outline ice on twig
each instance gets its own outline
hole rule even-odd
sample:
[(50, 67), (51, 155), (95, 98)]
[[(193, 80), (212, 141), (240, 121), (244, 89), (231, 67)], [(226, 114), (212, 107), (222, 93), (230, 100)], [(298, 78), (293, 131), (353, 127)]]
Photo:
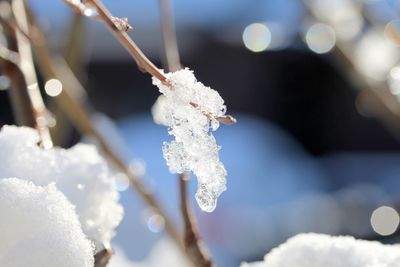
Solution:
[(69, 149), (54, 148), (46, 150), (38, 147), (39, 137), (36, 130), (26, 127), (4, 126), (0, 132), (0, 177), (18, 177), (32, 181), (35, 185), (46, 186), (51, 183), (55, 183), (57, 187), (75, 207), (84, 232), (96, 245), (96, 249), (101, 249), (103, 244), (107, 244), (115, 234), (114, 230), (119, 224), (123, 215), (122, 206), (118, 203), (119, 193), (113, 188), (113, 178), (105, 162), (94, 146), (90, 145), (79, 144)]
[(43, 187), (35, 185), (31, 182), (15, 178), (2, 178), (0, 182), (0, 234), (1, 238), (0, 247), (0, 266), (15, 267), (93, 267), (94, 263), (92, 243), (87, 238), (83, 232), (73, 206), (54, 184)]
[(219, 94), (214, 90), (197, 81), (192, 71), (188, 69), (184, 69), (173, 73), (166, 74), (169, 85), (165, 84), (153, 77), (153, 84), (157, 86), (163, 95), (156, 103), (152, 110), (153, 116), (156, 122), (165, 125), (169, 127), (169, 134), (174, 136), (174, 140), (170, 142), (164, 142), (163, 149), (163, 154), (171, 172), (176, 173), (180, 173), (191, 171), (197, 176), (198, 182), (198, 189), (196, 195), (196, 199), (202, 210), (209, 212), (213, 211), (216, 207), (217, 199), (222, 192), (226, 190), (226, 177), (227, 173), (222, 163), (219, 159), (218, 153), (220, 148), (217, 144), (215, 139), (210, 130), (214, 131), (218, 129), (219, 125), (218, 117), (225, 115), (226, 108), (223, 100)]
[(309, 233), (311, 234), (300, 234), (290, 239), (285, 243), (274, 249), (264, 257), (264, 261), (252, 263), (243, 263), (241, 267), (327, 267), (400, 267), (400, 245), (384, 245), (378, 242), (374, 241), (357, 240), (350, 236), (343, 236), (335, 237), (327, 235)]

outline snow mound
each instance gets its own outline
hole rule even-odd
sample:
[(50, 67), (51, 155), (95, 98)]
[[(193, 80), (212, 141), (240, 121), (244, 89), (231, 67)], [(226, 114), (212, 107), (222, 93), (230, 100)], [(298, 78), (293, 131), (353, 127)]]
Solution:
[(0, 212), (1, 216), (0, 225), (0, 266), (15, 267), (94, 267), (93, 246), (83, 233), (73, 206), (61, 192), (52, 184), (45, 187), (37, 186), (31, 182), (15, 178), (0, 179)]
[(132, 262), (118, 245), (114, 245), (115, 252), (109, 263), (108, 267), (158, 267), (162, 266), (169, 267), (191, 267), (193, 266), (182, 253), (176, 245), (171, 239), (167, 238), (162, 238), (156, 243), (145, 260), (140, 262)]
[(105, 162), (94, 146), (90, 145), (79, 144), (69, 149), (54, 148), (46, 150), (38, 147), (39, 137), (35, 129), (25, 127), (5, 126), (0, 130), (0, 177), (19, 177), (32, 181), (35, 185), (46, 186), (51, 183), (55, 183), (57, 187), (75, 207), (84, 232), (89, 238), (94, 241), (97, 249), (101, 249), (102, 245), (108, 243), (115, 234), (114, 230), (119, 224), (123, 215), (123, 207), (118, 203), (119, 194), (113, 187), (113, 178)]
[(198, 182), (198, 190), (196, 194), (196, 199), (202, 210), (209, 212), (213, 211), (216, 207), (217, 199), (222, 192), (226, 190), (226, 177), (227, 173), (218, 155), (220, 148), (217, 144), (215, 139), (210, 130), (214, 131), (218, 129), (219, 125), (217, 118), (224, 115), (226, 110), (223, 99), (216, 91), (208, 87), (197, 81), (192, 71), (188, 69), (184, 69), (175, 72), (166, 74), (170, 86), (165, 85), (160, 81), (153, 77), (153, 84), (157, 86), (159, 91), (165, 96), (160, 98), (152, 109), (153, 117), (157, 123), (165, 125), (169, 127), (169, 134), (174, 136), (175, 140), (168, 142), (164, 142), (163, 149), (163, 154), (169, 168), (172, 173), (180, 173), (192, 171), (197, 176)]
[(350, 236), (340, 236), (336, 237), (327, 235), (310, 233), (311, 234), (300, 234), (288, 240), (287, 242), (276, 248), (266, 255), (263, 262), (247, 263), (242, 264), (241, 267), (400, 267), (400, 246), (392, 245), (384, 245), (375, 241), (358, 240)]

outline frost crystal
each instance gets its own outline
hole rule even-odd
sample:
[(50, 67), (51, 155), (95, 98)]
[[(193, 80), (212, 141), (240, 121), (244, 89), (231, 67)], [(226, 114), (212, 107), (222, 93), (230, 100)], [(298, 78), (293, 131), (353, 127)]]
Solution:
[(76, 208), (76, 212), (82, 225), (84, 233), (95, 242), (97, 250), (103, 245), (108, 243), (114, 235), (114, 230), (122, 219), (123, 210), (118, 202), (119, 194), (113, 187), (112, 177), (105, 162), (98, 153), (95, 147), (90, 145), (79, 144), (69, 149), (56, 148), (45, 150), (37, 145), (39, 138), (37, 132), (33, 129), (25, 127), (4, 126), (0, 132), (0, 177), (18, 177), (32, 181), (35, 185), (44, 186), (54, 182), (58, 188)]
[(281, 267), (285, 266), (296, 267), (400, 267), (400, 246), (388, 245), (384, 245), (378, 242), (359, 240), (349, 236), (334, 237), (321, 234), (300, 234), (290, 239), (284, 244), (273, 250), (265, 256), (264, 261), (260, 262), (242, 264), (241, 267)]
[(92, 267), (94, 264), (92, 243), (85, 237), (73, 206), (61, 192), (52, 184), (45, 187), (36, 186), (31, 182), (15, 178), (0, 179), (0, 234), (1, 238), (0, 247), (0, 266), (15, 267)]
[(196, 199), (201, 209), (208, 212), (212, 212), (216, 208), (217, 199), (222, 192), (226, 190), (226, 178), (227, 173), (222, 163), (219, 159), (218, 152), (220, 148), (217, 143), (210, 130), (214, 131), (218, 129), (219, 125), (217, 118), (224, 115), (226, 110), (223, 100), (217, 92), (197, 81), (192, 71), (186, 69), (171, 73), (165, 74), (169, 81), (170, 87), (153, 77), (153, 84), (157, 86), (164, 97), (159, 98), (152, 110), (155, 121), (169, 127), (169, 134), (174, 136), (175, 140), (168, 142), (164, 142), (163, 149), (163, 154), (171, 172), (176, 173), (182, 173), (187, 171), (191, 171), (198, 177), (198, 189), (196, 195)]

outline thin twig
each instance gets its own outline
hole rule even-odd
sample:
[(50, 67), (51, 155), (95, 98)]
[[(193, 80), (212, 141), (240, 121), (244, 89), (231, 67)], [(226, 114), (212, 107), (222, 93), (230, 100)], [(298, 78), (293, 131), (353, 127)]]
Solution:
[[(178, 175), (179, 185), (181, 214), (183, 219), (184, 227), (184, 245), (186, 250), (191, 257), (190, 258), (195, 266), (200, 267), (208, 267), (213, 266), (212, 262), (205, 245), (200, 236), (196, 221), (188, 201), (187, 186), (187, 182), (188, 174), (186, 173)], [(176, 71), (182, 68), (181, 66), (175, 28), (174, 25), (172, 11), (172, 4), (170, 0), (160, 0), (160, 12), (165, 58), (165, 64), (167, 67), (168, 71)]]
[(51, 148), (53, 145), (47, 123), (48, 121), (49, 113), (44, 104), (38, 85), (31, 49), (30, 40), (27, 36), (29, 36), (29, 29), (27, 17), (24, 0), (12, 0), (12, 10), (15, 20), (18, 25), (15, 35), (18, 51), (20, 57), (19, 68), (20, 68), (25, 80), (29, 97), (33, 111), (33, 115), (35, 118), (35, 126), (37, 129), (41, 138), (41, 143), (44, 148)]
[[(167, 85), (169, 85), (169, 81), (163, 72), (154, 65), (144, 54), (136, 44), (129, 36), (126, 32), (119, 27), (116, 19), (108, 10), (102, 3), (100, 0), (87, 0), (86, 3), (96, 9), (98, 15), (95, 17), (96, 19), (104, 22), (115, 37), (121, 44), (130, 54), (137, 64), (140, 70), (148, 73), (162, 82)], [(232, 116), (228, 115), (223, 116), (215, 118), (221, 122), (221, 123), (229, 125), (236, 123), (236, 119)], [(80, 11), (82, 8), (82, 3), (78, 3), (78, 4), (75, 8), (72, 1), (68, 0), (63, 0), (70, 6), (72, 6), (73, 10), (79, 14), (84, 15), (84, 12)], [(194, 108), (198, 108), (198, 105), (195, 103), (190, 103)], [(212, 114), (206, 114), (209, 118), (216, 117)]]
[(167, 83), (167, 79), (163, 72), (156, 67), (144, 54), (136, 44), (129, 36), (125, 31), (121, 31), (115, 24), (115, 18), (99, 0), (87, 0), (87, 3), (93, 6), (96, 10), (100, 19), (108, 26), (109, 30), (113, 33), (115, 37), (121, 44), (130, 54), (135, 60), (137, 64), (141, 70), (147, 72), (151, 75), (155, 77), (162, 82)]

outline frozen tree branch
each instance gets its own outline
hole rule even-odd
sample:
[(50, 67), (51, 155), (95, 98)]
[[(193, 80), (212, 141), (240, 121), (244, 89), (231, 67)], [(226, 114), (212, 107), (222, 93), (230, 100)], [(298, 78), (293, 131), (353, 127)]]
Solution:
[[(164, 73), (153, 64), (144, 54), (132, 39), (128, 35), (125, 30), (132, 27), (123, 19), (114, 17), (102, 3), (100, 0), (87, 0), (85, 5), (79, 1), (64, 0), (73, 10), (79, 14), (84, 15), (88, 17), (92, 17), (105, 23), (115, 37), (130, 54), (136, 62), (140, 70), (148, 73), (159, 80), (164, 84), (169, 85), (168, 80)], [(236, 119), (228, 114), (217, 118), (220, 122), (228, 125), (236, 123)], [(95, 16), (86, 15), (85, 10), (89, 10), (89, 6), (94, 8), (97, 13)], [(127, 25), (123, 26), (120, 25), (121, 21), (125, 21)], [(198, 106), (195, 102), (190, 104), (195, 108)], [(209, 117), (213, 117), (213, 114), (205, 114)]]

